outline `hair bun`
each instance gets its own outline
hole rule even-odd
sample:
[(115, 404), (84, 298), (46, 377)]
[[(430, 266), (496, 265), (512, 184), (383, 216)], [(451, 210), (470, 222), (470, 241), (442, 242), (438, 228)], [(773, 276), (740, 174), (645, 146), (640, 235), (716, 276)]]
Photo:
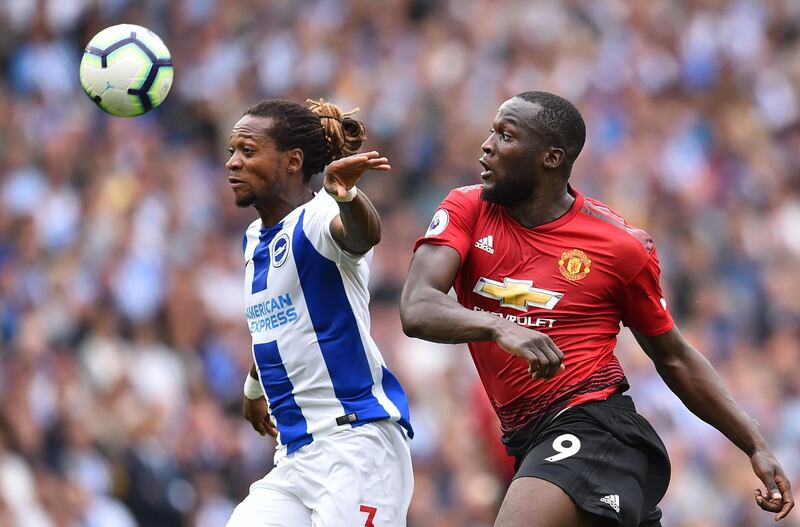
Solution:
[(350, 117), (360, 110), (356, 108), (348, 112), (342, 112), (337, 105), (327, 102), (323, 99), (315, 100), (308, 99), (306, 102), (313, 113), (319, 117), (330, 149), (331, 160), (351, 155), (358, 151), (366, 138), (366, 131), (363, 122)]

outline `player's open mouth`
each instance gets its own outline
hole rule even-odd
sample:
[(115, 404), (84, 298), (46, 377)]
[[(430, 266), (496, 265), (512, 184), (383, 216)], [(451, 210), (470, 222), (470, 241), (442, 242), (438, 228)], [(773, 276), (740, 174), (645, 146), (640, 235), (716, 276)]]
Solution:
[(485, 170), (481, 172), (481, 178), (485, 180), (489, 178), (492, 174), (493, 172), (490, 166), (483, 159), (479, 159), (479, 161), (484, 168)]

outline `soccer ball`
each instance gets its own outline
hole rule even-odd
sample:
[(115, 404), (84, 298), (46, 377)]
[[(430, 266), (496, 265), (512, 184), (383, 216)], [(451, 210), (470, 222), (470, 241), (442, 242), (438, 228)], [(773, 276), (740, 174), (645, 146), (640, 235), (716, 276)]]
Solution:
[(129, 117), (143, 114), (161, 104), (170, 90), (173, 78), (173, 70), (170, 52), (163, 42), (155, 33), (139, 25), (121, 24), (106, 28), (93, 37), (86, 47), (80, 65), (80, 81), (85, 92), (101, 109), (114, 116)]

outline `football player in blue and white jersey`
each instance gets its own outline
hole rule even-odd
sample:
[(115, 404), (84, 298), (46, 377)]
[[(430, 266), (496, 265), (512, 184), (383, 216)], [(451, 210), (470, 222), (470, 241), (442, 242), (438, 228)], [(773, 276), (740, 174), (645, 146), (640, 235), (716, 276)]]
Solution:
[[(309, 106), (281, 100), (268, 100), (248, 109), (232, 130), (227, 167), (237, 206), (254, 206), (260, 217), (249, 226), (243, 239), (245, 280), (246, 316), (252, 339), (253, 367), (245, 382), (244, 415), (260, 433), (278, 437), (275, 466), (264, 478), (252, 484), (249, 495), (235, 508), (227, 527), (404, 526), (414, 485), (408, 441), (413, 436), (405, 391), (387, 367), (370, 334), (368, 279), (372, 248), (380, 239), (380, 219), (370, 200), (354, 186), (366, 170), (390, 170), (388, 160), (376, 152), (356, 154), (366, 136), (363, 124), (325, 101), (307, 101)], [(324, 171), (323, 189), (316, 193), (310, 184), (310, 177)]]

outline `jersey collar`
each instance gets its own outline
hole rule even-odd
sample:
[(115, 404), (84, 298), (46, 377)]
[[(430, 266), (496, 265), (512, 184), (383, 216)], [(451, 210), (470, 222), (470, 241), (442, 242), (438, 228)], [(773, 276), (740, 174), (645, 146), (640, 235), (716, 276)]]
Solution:
[[(571, 221), (580, 211), (584, 203), (584, 196), (575, 189), (575, 188), (568, 184), (568, 191), (575, 199), (569, 210), (561, 216), (548, 223), (529, 228), (525, 230), (541, 232), (549, 231), (557, 228)], [(511, 221), (525, 228), (521, 225), (510, 215), (505, 207), (502, 207), (503, 214), (507, 216)]]

